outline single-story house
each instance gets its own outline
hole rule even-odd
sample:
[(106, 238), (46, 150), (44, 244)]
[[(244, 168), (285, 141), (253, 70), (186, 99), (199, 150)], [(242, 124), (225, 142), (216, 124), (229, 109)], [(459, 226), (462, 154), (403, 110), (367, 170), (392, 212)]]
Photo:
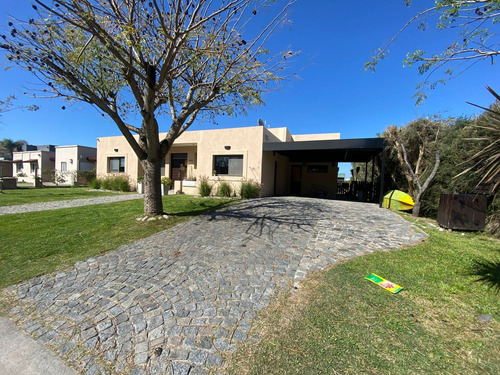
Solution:
[(13, 152), (13, 158), (14, 172), (13, 170), (14, 177), (18, 177), (19, 181), (29, 182), (34, 183), (36, 176), (40, 177), (42, 182), (48, 182), (52, 180), (52, 175), (55, 165), (55, 145), (47, 145), (39, 146), (27, 145), (27, 151), (21, 151)]
[[(187, 194), (197, 194), (197, 182), (202, 178), (206, 178), (215, 185), (223, 181), (229, 182), (237, 192), (243, 180), (252, 180), (262, 185), (262, 196), (283, 195), (305, 195), (321, 197), (336, 198), (337, 192), (338, 162), (367, 162), (384, 151), (383, 139), (375, 138), (340, 140), (340, 133), (292, 135), (286, 127), (278, 128), (267, 128), (263, 126), (239, 128), (187, 131), (175, 140), (162, 165), (162, 176), (169, 177), (174, 181), (174, 190), (181, 190)], [(136, 155), (123, 136), (97, 138), (97, 176), (124, 175), (128, 176), (132, 186), (137, 187), (137, 181), (144, 173)], [(161, 133), (160, 140), (165, 135)]]
[(66, 146), (55, 146), (55, 164), (56, 180), (58, 184), (67, 185), (73, 185), (76, 183), (80, 182), (84, 183), (86, 181), (78, 181), (78, 171), (90, 171), (96, 168), (96, 164), (97, 148), (77, 145), (70, 145)]

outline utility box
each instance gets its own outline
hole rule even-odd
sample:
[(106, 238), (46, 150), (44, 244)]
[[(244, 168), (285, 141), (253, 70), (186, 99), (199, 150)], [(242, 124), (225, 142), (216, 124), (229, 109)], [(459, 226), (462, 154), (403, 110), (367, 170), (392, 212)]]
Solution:
[(459, 230), (482, 231), (485, 227), (485, 223), (487, 207), (487, 197), (483, 194), (441, 194), (438, 211), (437, 221), (440, 226), (448, 229)]

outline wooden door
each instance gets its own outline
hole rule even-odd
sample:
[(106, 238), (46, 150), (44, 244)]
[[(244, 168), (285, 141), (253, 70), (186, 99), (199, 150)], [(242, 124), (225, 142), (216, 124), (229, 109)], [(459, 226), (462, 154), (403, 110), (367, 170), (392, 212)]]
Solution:
[(171, 153), (171, 160), (170, 169), (171, 167), (170, 175), (172, 180), (181, 180), (186, 177), (187, 165), (187, 153)]

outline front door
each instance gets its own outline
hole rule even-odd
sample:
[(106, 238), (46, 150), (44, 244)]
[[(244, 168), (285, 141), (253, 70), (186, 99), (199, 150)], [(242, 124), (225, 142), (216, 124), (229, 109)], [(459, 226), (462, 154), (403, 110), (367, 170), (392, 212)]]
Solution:
[(172, 180), (181, 180), (185, 178), (186, 176), (187, 157), (187, 153), (172, 153), (171, 156), (171, 168), (170, 175)]
[(301, 193), (302, 168), (302, 166), (300, 165), (294, 165), (290, 168), (292, 168), (291, 173), (291, 177), (290, 194), (293, 195), (300, 195)]

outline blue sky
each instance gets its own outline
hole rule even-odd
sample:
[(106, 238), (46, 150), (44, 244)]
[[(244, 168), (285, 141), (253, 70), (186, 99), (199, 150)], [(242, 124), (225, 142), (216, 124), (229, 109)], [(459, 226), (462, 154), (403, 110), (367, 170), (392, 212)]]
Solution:
[[(390, 124), (402, 125), (421, 116), (440, 114), (446, 116), (476, 115), (479, 111), (465, 102), (469, 101), (486, 106), (493, 101), (485, 89), (486, 84), (498, 89), (498, 65), (481, 62), (459, 77), (432, 91), (424, 104), (416, 107), (414, 96), (416, 84), (422, 80), (416, 68), (403, 68), (403, 60), (407, 52), (419, 49), (439, 51), (453, 42), (449, 32), (430, 30), (422, 32), (412, 27), (392, 46), (390, 55), (379, 66), (376, 73), (364, 72), (363, 65), (374, 50), (388, 40), (419, 10), (433, 5), (433, 0), (419, 0), (417, 5), (407, 8), (402, 0), (371, 0), (345, 1), (323, 0), (299, 0), (292, 8), (290, 15), (293, 25), (280, 31), (270, 41), (270, 48), (274, 51), (289, 49), (303, 51), (295, 60), (292, 70), (299, 71), (299, 78), (284, 83), (280, 90), (266, 93), (264, 98), (266, 105), (250, 111), (247, 116), (217, 119), (218, 126), (207, 122), (195, 122), (191, 128), (195, 130), (228, 127), (255, 126), (260, 117), (271, 127), (288, 127), (293, 134), (340, 132), (342, 138), (374, 137)], [(0, 120), (0, 138), (24, 139), (33, 144), (77, 144), (96, 147), (96, 137), (120, 135), (118, 128), (88, 105), (80, 103), (70, 106), (62, 100), (34, 100), (23, 96), (24, 89), (37, 81), (27, 73), (16, 69), (4, 70), (6, 61), (0, 60), (0, 99), (14, 93), (19, 98), (17, 105), (33, 103), (40, 105), (40, 110), (36, 112), (16, 110), (3, 114)], [(0, 7), (0, 25), (7, 25), (7, 13), (23, 19), (31, 15), (31, 2), (22, 0), (2, 0)], [(162, 129), (167, 130), (168, 119), (164, 119)]]

